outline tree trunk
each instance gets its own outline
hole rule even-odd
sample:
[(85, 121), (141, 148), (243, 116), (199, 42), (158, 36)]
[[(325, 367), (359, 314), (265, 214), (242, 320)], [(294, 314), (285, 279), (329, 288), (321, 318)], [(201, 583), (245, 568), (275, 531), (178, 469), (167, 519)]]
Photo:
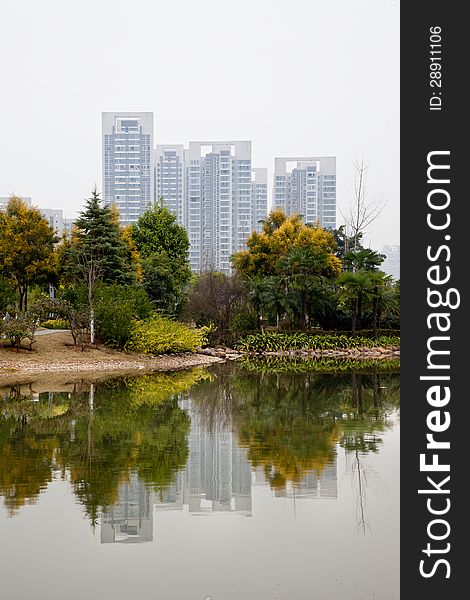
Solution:
[(90, 313), (90, 343), (93, 344), (95, 343), (94, 316), (92, 293), (93, 284), (92, 279), (92, 272), (89, 268), (88, 277), (88, 298)]
[(90, 340), (91, 344), (95, 344), (95, 331), (94, 324), (95, 326), (94, 317), (94, 311), (92, 307), (90, 309)]
[(357, 300), (357, 329), (360, 329), (362, 324), (362, 302), (363, 298), (362, 293), (359, 293)]
[(372, 323), (373, 335), (375, 336), (377, 332), (377, 323), (378, 301), (378, 288), (376, 287), (374, 288), (373, 309)]
[(356, 331), (357, 317), (358, 305), (358, 301), (356, 297), (353, 301), (352, 308), (352, 325), (351, 330), (353, 335), (354, 335)]

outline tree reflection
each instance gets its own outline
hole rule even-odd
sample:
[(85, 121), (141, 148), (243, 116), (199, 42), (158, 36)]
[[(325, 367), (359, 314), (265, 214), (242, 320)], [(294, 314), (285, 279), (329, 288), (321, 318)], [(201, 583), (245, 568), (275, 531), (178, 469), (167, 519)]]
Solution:
[(0, 492), (11, 515), (23, 505), (34, 502), (52, 479), (55, 470), (69, 479), (76, 497), (94, 525), (105, 506), (116, 504), (120, 486), (135, 475), (146, 485), (162, 494), (174, 481), (177, 473), (187, 463), (190, 416), (180, 407), (179, 398), (188, 392), (202, 428), (209, 433), (228, 426), (233, 429), (252, 466), (260, 469), (274, 491), (281, 494), (287, 489), (299, 490), (312, 473), (317, 477), (334, 472), (337, 448), (341, 448), (353, 459), (354, 475), (358, 482), (358, 526), (365, 531), (365, 492), (366, 476), (363, 456), (379, 451), (384, 432), (392, 426), (391, 417), (399, 406), (399, 378), (397, 373), (385, 373), (378, 369), (356, 368), (335, 373), (309, 370), (303, 362), (298, 373), (289, 363), (254, 361), (247, 368), (234, 364), (216, 365), (209, 376), (203, 369), (179, 373), (150, 375), (138, 378), (113, 380), (93, 385), (77, 385), (68, 393), (42, 394), (34, 403), (18, 385), (4, 396), (0, 418)]
[(60, 471), (63, 477), (69, 476), (75, 494), (93, 524), (97, 522), (102, 507), (116, 502), (120, 482), (128, 480), (130, 473), (137, 473), (140, 479), (154, 489), (161, 490), (168, 486), (187, 461), (190, 419), (187, 413), (179, 408), (177, 391), (181, 392), (208, 374), (201, 370), (178, 374), (149, 376), (138, 380), (115, 380), (91, 386), (86, 392), (47, 394), (37, 402), (14, 395), (14, 399), (3, 400), (0, 422), (0, 493), (10, 514), (14, 514), (23, 504), (35, 502), (38, 496), (51, 480), (53, 471)]
[(334, 462), (338, 443), (348, 453), (354, 452), (359, 458), (361, 453), (377, 452), (382, 440), (382, 433), (391, 426), (390, 416), (399, 406), (399, 378), (397, 373), (381, 373), (376, 366), (370, 371), (364, 366), (359, 373), (355, 368), (341, 374), (310, 372), (301, 364), (301, 373), (296, 371), (299, 360), (277, 359), (273, 368), (263, 360), (252, 361), (248, 368), (238, 369), (234, 366), (213, 369), (214, 381), (203, 381), (190, 393), (208, 428), (220, 420), (231, 421), (238, 432), (239, 443), (248, 449), (248, 457), (254, 467), (262, 467), (266, 477), (273, 489), (284, 490), (289, 482), (297, 486), (310, 471), (320, 475), (325, 467)]

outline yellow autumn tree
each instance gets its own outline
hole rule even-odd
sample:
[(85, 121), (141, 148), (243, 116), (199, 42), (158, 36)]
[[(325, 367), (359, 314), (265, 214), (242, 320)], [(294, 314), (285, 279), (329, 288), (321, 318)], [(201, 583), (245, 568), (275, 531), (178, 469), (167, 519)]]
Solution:
[(247, 249), (239, 252), (232, 257), (233, 266), (241, 276), (250, 282), (253, 294), (253, 302), (259, 321), (261, 314), (267, 315), (272, 319), (275, 315), (277, 323), (287, 318), (291, 325), (300, 328), (309, 327), (311, 323), (316, 321), (323, 293), (321, 289), (322, 281), (336, 278), (341, 271), (341, 260), (334, 255), (336, 244), (332, 233), (317, 225), (306, 225), (299, 214), (288, 216), (281, 210), (273, 210), (265, 221), (261, 232), (253, 232), (247, 241)]
[(55, 265), (54, 256), (54, 245), (58, 240), (53, 230), (37, 208), (30, 208), (18, 197), (12, 196), (7, 204), (4, 212), (0, 212), (0, 272), (9, 277), (15, 286), (19, 299), (19, 311), (27, 310), (28, 290), (32, 285), (44, 282), (50, 277)]
[(286, 268), (286, 261), (295, 255), (309, 256), (310, 260), (303, 260), (310, 263), (312, 273), (329, 277), (337, 277), (341, 271), (341, 260), (334, 255), (336, 244), (333, 234), (319, 226), (306, 225), (300, 215), (287, 216), (282, 210), (276, 209), (269, 214), (265, 221), (261, 232), (253, 232), (247, 240), (247, 249), (236, 253), (232, 259), (233, 266), (244, 276), (251, 277), (268, 277), (282, 274)]

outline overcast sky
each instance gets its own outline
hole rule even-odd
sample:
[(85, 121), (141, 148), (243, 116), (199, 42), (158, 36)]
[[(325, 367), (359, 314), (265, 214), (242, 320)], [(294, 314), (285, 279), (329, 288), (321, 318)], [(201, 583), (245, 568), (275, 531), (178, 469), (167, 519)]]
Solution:
[[(354, 161), (367, 161), (367, 199), (387, 202), (380, 217), (369, 229), (367, 239), (374, 249), (399, 241), (399, 2), (395, 0), (183, 0), (2, 0), (0, 11), (0, 51), (1, 61), (0, 196), (15, 194), (33, 197), (33, 203), (45, 208), (63, 208), (65, 215), (74, 217), (95, 184), (101, 189), (101, 111), (154, 111), (155, 120), (155, 143), (185, 143), (191, 140), (253, 140), (253, 166), (268, 167), (271, 180), (275, 156), (337, 155), (338, 205), (347, 212), (354, 193)], [(344, 220), (338, 211), (337, 225)]]

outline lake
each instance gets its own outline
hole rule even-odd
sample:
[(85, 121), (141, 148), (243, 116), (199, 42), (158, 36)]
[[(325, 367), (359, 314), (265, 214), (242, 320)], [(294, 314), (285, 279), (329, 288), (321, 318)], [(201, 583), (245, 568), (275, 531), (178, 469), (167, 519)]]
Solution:
[(283, 361), (274, 357), (171, 373), (157, 373), (141, 377), (54, 384), (43, 380), (0, 388), (0, 545), (0, 597), (5, 600), (147, 599), (172, 600), (347, 600), (399, 598), (399, 375), (395, 367), (347, 367), (325, 363), (321, 369), (305, 360)]

